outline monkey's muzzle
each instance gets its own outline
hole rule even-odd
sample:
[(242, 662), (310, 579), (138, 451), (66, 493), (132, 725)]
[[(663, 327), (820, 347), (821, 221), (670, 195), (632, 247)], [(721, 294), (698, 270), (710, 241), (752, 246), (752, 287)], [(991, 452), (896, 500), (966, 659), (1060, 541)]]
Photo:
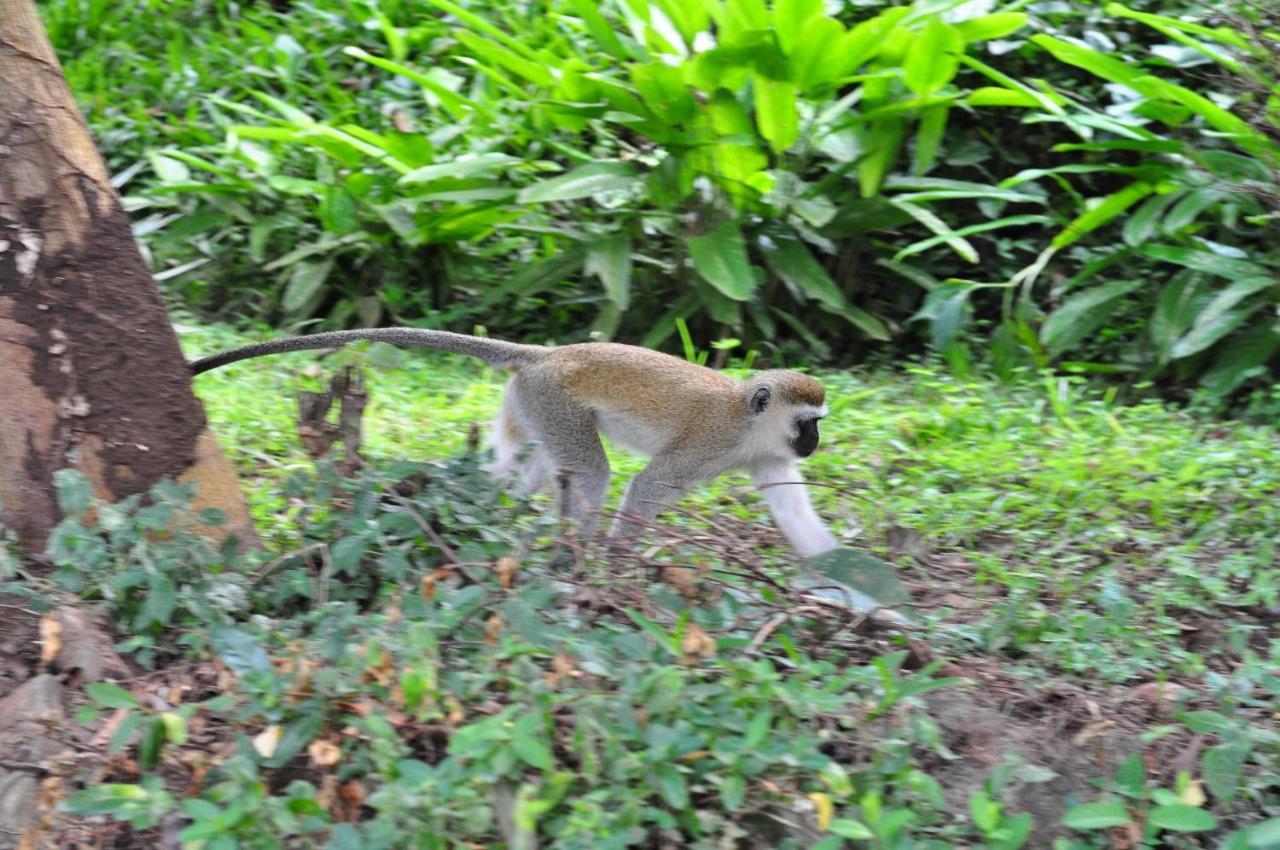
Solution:
[(797, 420), (798, 435), (791, 441), (792, 448), (799, 457), (804, 458), (808, 457), (816, 450), (819, 440), (818, 419), (809, 419)]

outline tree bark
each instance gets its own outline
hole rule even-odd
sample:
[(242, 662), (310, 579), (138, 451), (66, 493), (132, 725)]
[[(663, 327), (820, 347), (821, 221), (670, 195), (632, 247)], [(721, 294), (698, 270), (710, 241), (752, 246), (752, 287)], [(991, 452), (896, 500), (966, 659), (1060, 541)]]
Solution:
[(229, 520), (218, 532), (255, 540), (245, 501), (231, 468), (209, 429), (160, 294), (141, 256), (106, 169), (79, 112), (31, 0), (0, 0), (0, 522), (16, 529), (25, 548), (38, 551), (58, 518), (52, 475), (61, 468), (75, 467), (88, 477), (99, 497), (111, 501), (145, 491), (165, 476), (197, 483), (196, 507), (219, 507)]

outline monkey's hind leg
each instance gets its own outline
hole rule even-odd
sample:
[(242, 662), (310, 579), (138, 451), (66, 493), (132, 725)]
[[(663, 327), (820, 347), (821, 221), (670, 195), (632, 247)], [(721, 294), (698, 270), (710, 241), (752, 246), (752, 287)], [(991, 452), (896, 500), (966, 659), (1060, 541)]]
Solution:
[(509, 383), (505, 392), (502, 407), (491, 428), (490, 445), (494, 455), (493, 461), (485, 465), (484, 470), (496, 480), (510, 486), (512, 479), (519, 479), (508, 491), (519, 497), (531, 496), (541, 489), (552, 469), (552, 463), (546, 451), (540, 444), (534, 443), (527, 429), (522, 425), (519, 416), (520, 402), (514, 381)]
[(555, 471), (565, 486), (558, 486), (562, 515), (577, 523), (583, 536), (590, 534), (597, 524), (609, 483), (610, 469), (593, 414), (564, 393), (545, 387), (538, 393), (520, 392), (521, 399), (537, 399), (523, 409), (523, 419), (539, 446), (533, 459), (539, 473)]

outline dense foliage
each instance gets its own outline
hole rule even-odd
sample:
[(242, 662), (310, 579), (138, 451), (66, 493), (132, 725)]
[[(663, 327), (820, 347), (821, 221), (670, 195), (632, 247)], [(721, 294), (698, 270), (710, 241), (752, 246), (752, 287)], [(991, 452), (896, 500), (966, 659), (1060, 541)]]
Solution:
[(1029, 3), (746, 0), (718, 3), (562, 0), (541, 4), (318, 0), (298, 4), (45, 2), (47, 25), (164, 278), (175, 296), (223, 316), (344, 325), (397, 321), (467, 329), (476, 322), (513, 337), (571, 339), (588, 331), (652, 345), (667, 343), (683, 319), (703, 344), (728, 336), (780, 359), (848, 359), (930, 345), (963, 363), (966, 337), (982, 340), (1001, 375), (1022, 365), (1101, 371), (1222, 396), (1266, 382), (1277, 352), (1277, 32), (1269, 4)]

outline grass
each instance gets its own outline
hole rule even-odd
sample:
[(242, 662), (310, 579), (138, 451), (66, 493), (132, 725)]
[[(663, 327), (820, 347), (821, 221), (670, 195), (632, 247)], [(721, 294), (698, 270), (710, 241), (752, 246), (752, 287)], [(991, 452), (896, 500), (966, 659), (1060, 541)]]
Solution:
[[(1229, 670), (1247, 647), (1275, 660), (1280, 647), (1256, 615), (1280, 605), (1276, 540), (1280, 540), (1280, 438), (1273, 427), (1202, 421), (1156, 403), (1119, 407), (1085, 384), (1029, 379), (1012, 386), (954, 378), (920, 365), (899, 373), (823, 374), (831, 407), (819, 453), (805, 465), (821, 511), (850, 546), (896, 555), (902, 575), (925, 596), (934, 640), (944, 651), (995, 654), (1032, 678), (1041, 670), (1118, 683), (1169, 677), (1192, 680)], [(304, 353), (242, 363), (204, 375), (196, 383), (215, 430), (245, 477), (254, 515), (282, 543), (289, 529), (275, 518), (288, 511), (277, 486), (286, 475), (312, 467), (294, 432), (295, 389), (318, 378), (299, 375), (315, 357)], [(473, 362), (442, 355), (406, 353), (394, 369), (369, 368), (365, 441), (369, 456), (425, 460), (458, 454), (473, 421), (486, 428), (499, 403), (503, 377)], [(760, 500), (731, 498), (747, 490), (743, 476), (727, 476), (692, 495), (688, 506), (768, 522)], [(203, 328), (183, 338), (192, 355), (243, 342), (242, 338)], [(640, 459), (612, 450), (615, 501), (626, 476), (642, 467)], [(961, 575), (961, 582), (937, 580), (944, 573)], [(893, 541), (914, 540), (905, 553)], [(938, 597), (940, 585), (960, 592)]]

